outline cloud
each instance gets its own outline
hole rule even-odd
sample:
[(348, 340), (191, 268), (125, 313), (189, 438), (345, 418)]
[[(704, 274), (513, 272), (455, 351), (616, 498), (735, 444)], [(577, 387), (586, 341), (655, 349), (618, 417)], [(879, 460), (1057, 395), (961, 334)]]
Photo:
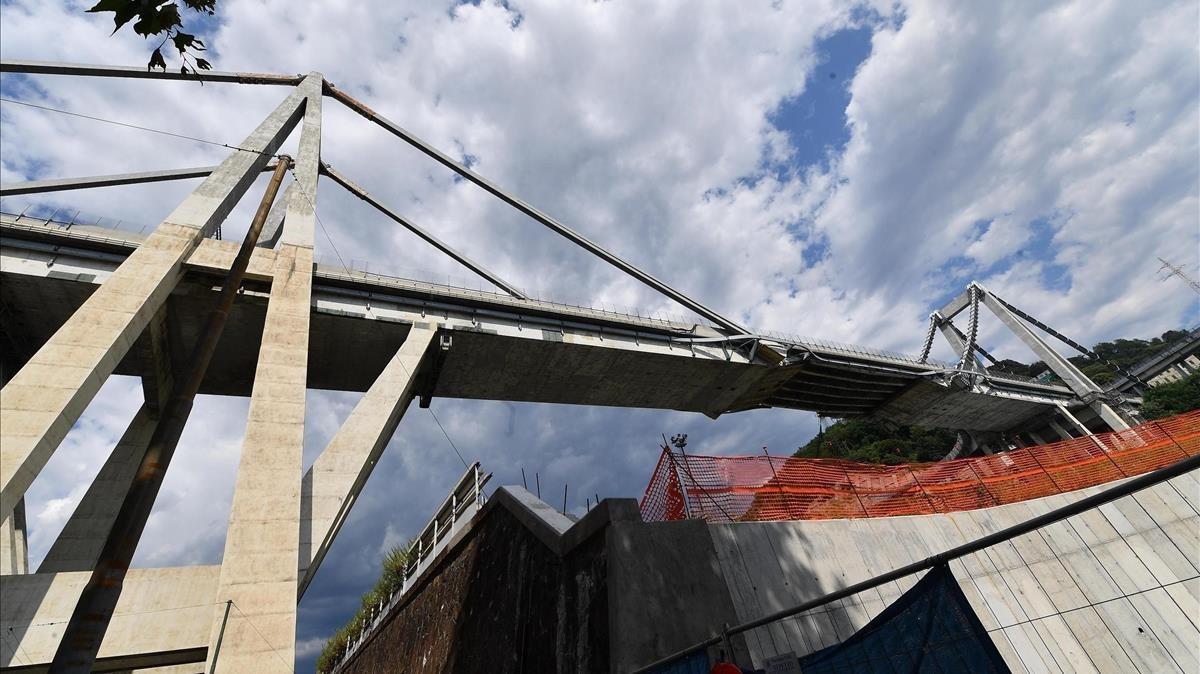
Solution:
[[(961, 3), (924, 0), (851, 6), (840, 3), (770, 4), (483, 2), (478, 4), (233, 2), (223, 3), (211, 44), (217, 69), (323, 73), (333, 82), (506, 188), (709, 306), (756, 327), (911, 352), (919, 350), (926, 315), (973, 278), (1081, 342), (1150, 334), (1200, 320), (1200, 308), (1183, 284), (1157, 281), (1158, 254), (1194, 272), (1200, 267), (1197, 12), (1195, 3)], [(541, 481), (546, 500), (558, 504), (564, 483), (576, 512), (588, 496), (639, 496), (653, 465), (661, 433), (686, 432), (699, 453), (789, 452), (816, 431), (812, 415), (775, 411), (744, 412), (714, 421), (683, 413), (436, 399), (432, 409), (467, 462), (479, 458), (501, 484)], [(673, 314), (682, 310), (445, 170), (330, 99), (324, 102), (323, 157), (381, 199), (517, 285), (556, 299)], [(416, 532), (464, 468), (428, 410), (410, 408), (301, 606), (300, 642), (315, 644), (351, 613), (375, 576), (382, 549)], [(5, 95), (219, 142), (238, 143), (285, 94), (281, 88), (3, 76)], [(197, 408), (138, 557), (138, 564), (210, 563), (219, 558), (246, 401), (213, 399)], [(2, 181), (209, 164), (221, 160), (224, 148), (4, 104)], [(1, 53), (6, 57), (141, 65), (148, 44), (72, 4), (5, 2)], [(321, 181), (317, 255), (379, 270), (419, 270), (441, 277), (470, 275), (329, 182)], [(844, 117), (849, 132), (812, 139), (801, 116), (777, 115), (784, 102), (802, 100), (823, 60), (822, 41), (848, 28), (871, 31), (869, 56), (836, 68), (848, 87), (848, 104), (820, 114)], [(41, 201), (131, 227), (151, 226), (194, 186), (194, 182), (64, 193)], [(83, 457), (93, 472), (137, 405), (136, 384), (107, 386), (58, 457)], [(55, 469), (30, 492), (34, 547), (43, 551), (82, 487)], [(310, 393), (304, 460), (311, 463), (358, 398), (348, 393)], [(999, 356), (1026, 357), (1014, 339), (984, 325), (984, 343)], [(262, 190), (261, 181), (225, 225), (228, 239), (240, 235)], [(184, 543), (171, 536), (180, 524), (197, 534)], [(830, 149), (815, 164), (812, 147)]]

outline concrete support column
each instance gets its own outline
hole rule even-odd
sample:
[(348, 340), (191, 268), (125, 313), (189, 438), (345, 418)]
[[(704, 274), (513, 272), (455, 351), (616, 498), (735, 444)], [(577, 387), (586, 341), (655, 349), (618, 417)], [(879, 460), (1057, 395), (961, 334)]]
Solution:
[(51, 573), (93, 570), (158, 422), (158, 414), (150, 404), (143, 404), (134, 417), (48, 552), (38, 569), (38, 573)]
[[(1081, 370), (1051, 347), (1026, 325), (1021, 319), (1000, 303), (988, 292), (980, 287), (983, 304), (990, 310), (1040, 358), (1057, 375), (1061, 378), (1074, 393), (1084, 399), (1103, 393), (1102, 389), (1088, 378)], [(1128, 422), (1115, 410), (1103, 400), (1096, 400), (1090, 405), (1112, 430), (1125, 430), (1130, 427)]]
[(209, 177), (171, 213), (13, 377), (0, 393), (0, 513), (10, 513), (109, 375), (170, 294), (181, 275), (183, 261), (229, 213), (300, 118), (304, 97), (298, 90), (288, 97), (240, 146)]
[(302, 486), (301, 529), (298, 597), (303, 595), (380, 456), (392, 436), (414, 394), (414, 383), (436, 332), (435, 328), (414, 326), (401, 346), (304, 477)]
[[(938, 329), (953, 349), (957, 357), (960, 359), (968, 346), (965, 340), (963, 340), (951, 325), (949, 320), (943, 319), (938, 314)], [(986, 371), (977, 354), (972, 353), (968, 361), (968, 368), (981, 372)]]
[(1083, 436), (1091, 435), (1092, 433), (1082, 422), (1063, 405), (1060, 404), (1056, 406), (1065, 420)]
[(284, 232), (276, 260), (233, 499), (216, 600), (212, 615), (210, 643), (215, 643), (223, 621), (225, 601), (232, 601), (234, 607), (224, 631), (220, 653), (214, 664), (211, 650), (206, 671), (237, 672), (270, 670), (278, 666), (290, 670), (294, 659), (299, 547), (300, 494), (313, 260), (313, 221), (319, 156), (322, 77), (314, 72), (297, 87), (305, 95), (304, 122), (296, 168), (297, 188), (288, 200)]
[(18, 502), (10, 516), (0, 523), (0, 575), (14, 575), (28, 573), (28, 561), (27, 528), (25, 506), (25, 501), (23, 497)]
[(1069, 440), (1075, 438), (1069, 432), (1054, 420), (1050, 418), (1047, 422), (1050, 428), (1056, 432), (1062, 440)]

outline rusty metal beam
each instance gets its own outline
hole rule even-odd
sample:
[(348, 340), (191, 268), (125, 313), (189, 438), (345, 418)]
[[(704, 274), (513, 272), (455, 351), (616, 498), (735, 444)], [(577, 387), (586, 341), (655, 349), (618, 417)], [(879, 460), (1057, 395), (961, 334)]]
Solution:
[(156, 71), (138, 67), (108, 66), (38, 61), (2, 59), (0, 63), (0, 72), (48, 75), (60, 75), (117, 78), (194, 81), (199, 82), (215, 82), (270, 85), (297, 85), (304, 79), (304, 75), (288, 75), (265, 73), (206, 71), (199, 74), (189, 74), (173, 71)]

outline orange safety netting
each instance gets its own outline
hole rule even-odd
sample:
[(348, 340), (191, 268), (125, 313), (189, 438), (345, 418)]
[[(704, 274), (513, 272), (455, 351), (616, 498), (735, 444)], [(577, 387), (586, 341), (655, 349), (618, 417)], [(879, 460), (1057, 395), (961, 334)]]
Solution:
[(983, 456), (938, 462), (885, 466), (834, 459), (810, 459), (760, 456), (714, 457), (663, 451), (640, 505), (646, 522), (700, 518), (712, 521), (749, 521), (877, 517), (942, 513), (1006, 504), (1067, 492), (1154, 470), (1200, 452), (1200, 409), (1165, 419), (1149, 422), (1125, 431), (1105, 433)]

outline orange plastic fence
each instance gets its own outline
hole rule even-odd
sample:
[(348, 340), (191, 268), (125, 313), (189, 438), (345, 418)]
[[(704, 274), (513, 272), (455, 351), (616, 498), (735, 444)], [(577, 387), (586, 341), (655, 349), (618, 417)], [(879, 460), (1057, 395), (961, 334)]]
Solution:
[(978, 457), (938, 462), (885, 466), (834, 459), (810, 459), (758, 456), (732, 457), (700, 456), (663, 450), (640, 506), (646, 522), (698, 518), (714, 521), (748, 521), (879, 517), (951, 512), (1017, 502), (1067, 492), (1154, 470), (1200, 452), (1200, 410), (1164, 419), (1145, 423), (1129, 430), (1100, 434)]

